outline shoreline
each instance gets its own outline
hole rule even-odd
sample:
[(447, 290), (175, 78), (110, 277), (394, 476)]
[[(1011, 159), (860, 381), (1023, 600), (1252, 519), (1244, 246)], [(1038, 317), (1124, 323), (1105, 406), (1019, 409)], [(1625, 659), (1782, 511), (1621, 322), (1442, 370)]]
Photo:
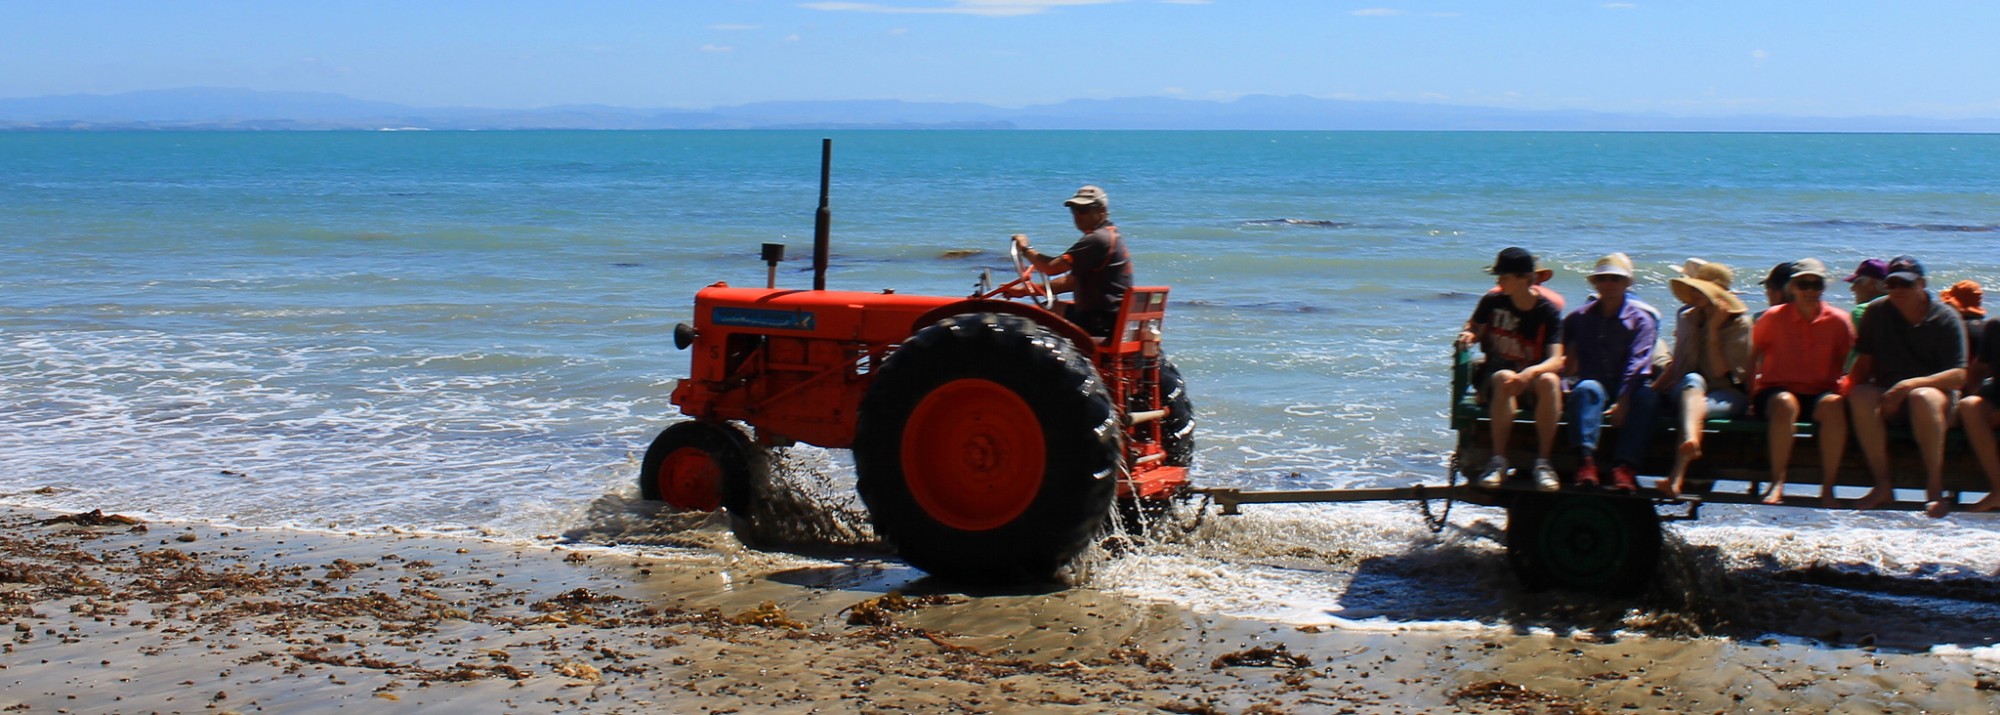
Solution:
[(36, 712), (329, 712), (353, 706), (388, 711), (650, 712), (1129, 712), (1133, 713), (1734, 712), (1787, 708), (1834, 713), (1913, 709), (1960, 712), (2000, 709), (2000, 666), (1973, 658), (1709, 637), (1651, 637), (1588, 629), (1451, 631), (1298, 627), (1199, 613), (1082, 587), (1043, 593), (970, 595), (907, 579), (907, 566), (875, 561), (818, 562), (742, 549), (716, 520), (689, 529), (689, 546), (641, 547), (637, 555), (580, 544), (523, 545), (452, 536), (326, 533), (62, 514), (0, 504), (0, 710)]

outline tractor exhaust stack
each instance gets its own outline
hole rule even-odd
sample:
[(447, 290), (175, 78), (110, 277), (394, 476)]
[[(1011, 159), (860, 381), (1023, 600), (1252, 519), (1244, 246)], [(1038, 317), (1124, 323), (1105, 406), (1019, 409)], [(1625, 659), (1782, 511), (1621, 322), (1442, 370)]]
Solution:
[(822, 161), (821, 165), (819, 203), (815, 220), (813, 265), (814, 275), (813, 290), (825, 290), (825, 278), (830, 250), (830, 229), (829, 188), (832, 139), (824, 137), (822, 145)]

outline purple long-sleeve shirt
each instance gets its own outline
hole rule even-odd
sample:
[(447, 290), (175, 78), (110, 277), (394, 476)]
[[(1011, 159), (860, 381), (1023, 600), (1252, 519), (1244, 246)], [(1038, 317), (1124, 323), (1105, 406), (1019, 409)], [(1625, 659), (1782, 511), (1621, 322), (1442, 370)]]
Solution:
[(1658, 332), (1657, 319), (1628, 295), (1616, 317), (1604, 316), (1598, 299), (1593, 298), (1564, 318), (1562, 331), (1565, 355), (1570, 364), (1576, 366), (1573, 376), (1579, 380), (1596, 380), (1620, 399), (1626, 397), (1643, 382), (1650, 371)]

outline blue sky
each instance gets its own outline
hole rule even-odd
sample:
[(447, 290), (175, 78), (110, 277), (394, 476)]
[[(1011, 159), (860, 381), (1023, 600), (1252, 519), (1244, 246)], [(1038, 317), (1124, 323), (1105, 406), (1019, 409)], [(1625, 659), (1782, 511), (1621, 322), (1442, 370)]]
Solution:
[(1655, 1), (1617, 2), (1137, 0), (881, 0), (870, 2), (742, 0), (394, 2), (0, 0), (0, 98), (201, 86), (330, 92), (413, 105), (518, 108), (571, 104), (691, 109), (769, 100), (883, 99), (980, 102), (1011, 107), (1081, 98), (1157, 96), (1226, 100), (1249, 94), (1672, 114), (1902, 115), (1941, 118), (2000, 117), (2000, 2), (1881, 2)]

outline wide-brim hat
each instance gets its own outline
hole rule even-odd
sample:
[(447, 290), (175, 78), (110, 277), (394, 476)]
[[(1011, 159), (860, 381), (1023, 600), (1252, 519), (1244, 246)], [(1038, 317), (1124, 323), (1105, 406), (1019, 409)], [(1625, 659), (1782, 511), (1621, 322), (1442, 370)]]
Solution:
[(1943, 291), (1939, 292), (1938, 299), (1960, 313), (1984, 317), (1983, 300), (1983, 288), (1978, 282), (1971, 280), (1962, 280)]
[(1747, 311), (1747, 307), (1741, 300), (1725, 287), (1715, 282), (1699, 278), (1677, 277), (1669, 280), (1669, 284), (1676, 297), (1684, 303), (1695, 304), (1702, 302), (1716, 306), (1728, 313), (1742, 313)]
[(1694, 276), (1701, 266), (1707, 265), (1709, 261), (1696, 257), (1689, 257), (1682, 264), (1670, 267), (1672, 270), (1683, 276)]
[(1589, 277), (1604, 276), (1608, 275), (1629, 278), (1633, 277), (1633, 263), (1627, 255), (1621, 252), (1610, 254), (1599, 259), (1594, 265)]

